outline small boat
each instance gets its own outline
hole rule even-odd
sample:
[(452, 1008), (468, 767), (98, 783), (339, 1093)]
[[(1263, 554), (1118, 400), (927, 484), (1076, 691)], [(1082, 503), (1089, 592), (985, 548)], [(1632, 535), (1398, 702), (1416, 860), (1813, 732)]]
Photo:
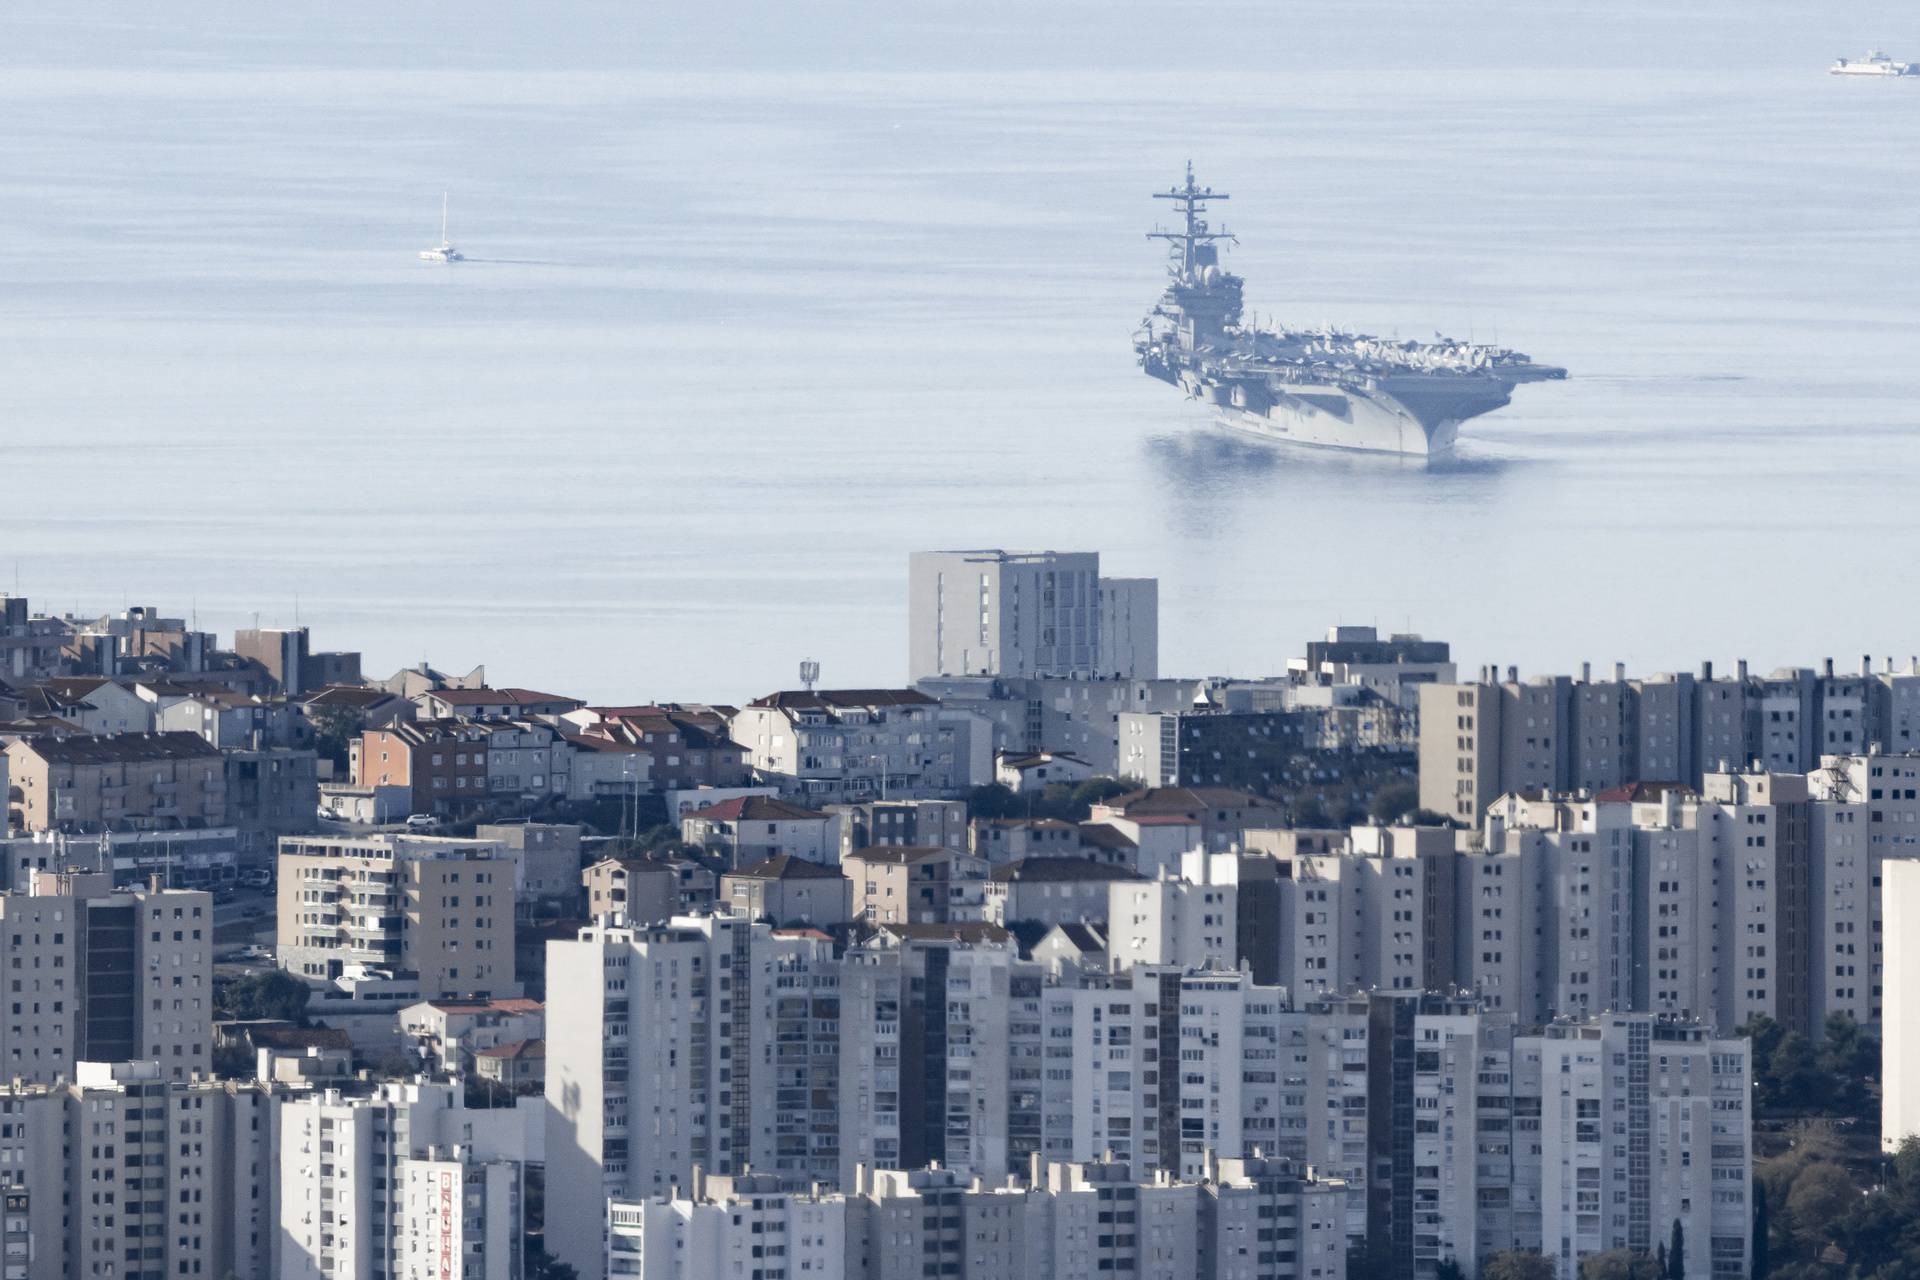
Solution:
[(447, 195), (443, 192), (442, 236), (440, 246), (419, 251), (420, 259), (431, 262), (451, 263), (464, 260), (463, 255), (451, 244), (447, 234), (447, 224), (448, 210)]
[(1899, 77), (1920, 76), (1920, 65), (1903, 62), (1897, 62), (1881, 51), (1872, 50), (1862, 59), (1839, 58), (1830, 69), (1830, 74), (1850, 76)]

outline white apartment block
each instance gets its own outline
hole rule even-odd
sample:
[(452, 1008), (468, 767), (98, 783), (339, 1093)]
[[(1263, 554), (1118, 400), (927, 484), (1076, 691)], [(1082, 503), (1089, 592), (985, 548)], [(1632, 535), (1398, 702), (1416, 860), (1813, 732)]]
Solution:
[(521, 993), (514, 972), (515, 859), (499, 842), (386, 833), (352, 837), (310, 836), (282, 837), (279, 848), (277, 901), (278, 961), (283, 969), (319, 984), (342, 977), (349, 965), (417, 975), (419, 995), (430, 1000), (448, 996), (511, 997)]
[(843, 1197), (789, 1192), (774, 1175), (754, 1174), (731, 1177), (696, 1175), (685, 1196), (607, 1202), (606, 1276), (634, 1280), (837, 1280), (859, 1273), (850, 1270), (846, 1247), (847, 1207)]
[(4, 1273), (12, 1280), (52, 1280), (96, 1276), (160, 1280), (176, 1276), (270, 1275), (274, 1164), (269, 1093), (256, 1083), (175, 1080), (159, 1062), (79, 1063), (70, 1082), (51, 1086), (18, 1083), (0, 1092), (0, 1189), (8, 1218)]
[(1158, 583), (1151, 579), (1101, 579), (1098, 553), (979, 551), (917, 552), (909, 557), (909, 679), (949, 676), (1066, 677), (1100, 676), (1151, 679), (1157, 674)]
[[(1881, 1028), (1882, 1147), (1891, 1153), (1908, 1137), (1920, 1136), (1920, 931), (1896, 928), (1886, 936), (1883, 975), (1887, 992)], [(1884, 867), (1883, 909), (1891, 919), (1920, 920), (1920, 861), (1902, 861)]]
[(951, 798), (992, 779), (992, 732), (977, 716), (944, 710), (938, 701), (914, 690), (804, 690), (769, 694), (736, 711), (730, 722), (731, 739), (746, 750), (746, 761), (760, 781), (777, 787), (782, 794), (815, 805), (858, 803), (872, 800)]
[(1163, 870), (1158, 879), (1109, 882), (1107, 911), (1109, 963), (1117, 970), (1137, 964), (1178, 966), (1186, 968), (1238, 968), (1238, 855), (1193, 850), (1183, 856), (1179, 875), (1170, 876)]
[(213, 909), (206, 892), (141, 888), (113, 890), (107, 874), (34, 874), (27, 893), (0, 894), (0, 951), (7, 986), (0, 1003), (0, 1072), (20, 1081), (45, 1082), (72, 1077), (76, 1062), (157, 1061), (170, 1079), (183, 1080), (209, 1072), (211, 1061)]
[(523, 1165), (519, 1160), (481, 1157), (468, 1147), (435, 1147), (400, 1162), (402, 1239), (400, 1268), (395, 1280), (521, 1280), (526, 1226), (523, 1217)]
[(1752, 1219), (1751, 1066), (1747, 1040), (1715, 1039), (1696, 1024), (1676, 1023), (1644, 1015), (1610, 1015), (1596, 1022), (1552, 1025), (1539, 1036), (1519, 1038), (1514, 1047), (1515, 1103), (1538, 1101), (1537, 1124), (1525, 1142), (1515, 1133), (1515, 1185), (1537, 1189), (1538, 1236), (1526, 1235), (1532, 1246), (1555, 1261), (1558, 1280), (1576, 1280), (1580, 1258), (1619, 1247), (1646, 1254), (1670, 1238), (1673, 1222), (1682, 1223), (1686, 1244), (1686, 1275), (1732, 1279), (1749, 1275)]
[(1035, 1164), (1029, 1177), (990, 1184), (942, 1168), (860, 1171), (846, 1194), (790, 1193), (771, 1177), (703, 1178), (688, 1195), (609, 1204), (607, 1275), (645, 1280), (904, 1280), (963, 1275), (972, 1280), (1103, 1280), (1118, 1274), (1150, 1280), (1342, 1280), (1347, 1244), (1339, 1213), (1345, 1191), (1284, 1160), (1262, 1158), (1210, 1162), (1205, 1181), (1136, 1180), (1126, 1164), (1113, 1161)]
[[(649, 927), (595, 925), (548, 947), (547, 1228), (555, 1256), (594, 1280), (602, 1274), (605, 1201), (639, 1199), (689, 1187), (696, 1168), (723, 1176), (790, 1163), (793, 1179), (834, 1178), (838, 1173), (835, 1021), (814, 1016), (811, 970), (831, 960), (830, 940), (814, 931), (778, 932), (740, 917), (703, 915)], [(796, 1060), (776, 1046), (800, 1049)], [(829, 1104), (816, 1116), (815, 1099)]]
[[(465, 1110), (458, 1086), (417, 1081), (384, 1083), (368, 1095), (329, 1090), (281, 1098), (274, 1122), (278, 1156), (275, 1280), (438, 1280), (444, 1273), (476, 1280), (508, 1280), (519, 1275), (521, 1165), (541, 1158), (543, 1148), (528, 1134), (532, 1108)], [(457, 1171), (461, 1188), (454, 1206), (436, 1203), (432, 1229), (417, 1217), (431, 1177), (436, 1198), (448, 1171)], [(421, 1233), (432, 1234), (432, 1266), (425, 1263), (429, 1242)], [(416, 1161), (425, 1163), (420, 1177), (409, 1176)], [(453, 1228), (455, 1239), (441, 1237), (442, 1227)]]

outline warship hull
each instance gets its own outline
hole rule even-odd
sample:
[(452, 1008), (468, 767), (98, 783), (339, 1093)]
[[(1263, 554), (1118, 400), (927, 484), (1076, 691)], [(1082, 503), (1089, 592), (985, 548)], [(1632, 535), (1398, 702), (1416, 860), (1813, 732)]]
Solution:
[(1250, 381), (1211, 381), (1185, 370), (1171, 382), (1213, 408), (1215, 424), (1237, 435), (1266, 442), (1415, 457), (1440, 456), (1453, 449), (1462, 422), (1510, 403), (1512, 385), (1492, 378), (1388, 378), (1362, 390), (1332, 382), (1288, 384), (1281, 388)]

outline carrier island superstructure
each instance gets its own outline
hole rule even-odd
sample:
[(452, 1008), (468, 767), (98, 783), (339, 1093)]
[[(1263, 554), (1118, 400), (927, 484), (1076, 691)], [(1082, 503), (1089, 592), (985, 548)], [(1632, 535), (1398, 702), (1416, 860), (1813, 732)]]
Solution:
[(1385, 339), (1332, 330), (1260, 329), (1242, 322), (1243, 280), (1220, 266), (1220, 245), (1235, 238), (1208, 225), (1206, 204), (1229, 196), (1197, 185), (1189, 165), (1184, 184), (1154, 195), (1172, 202), (1184, 225), (1148, 235), (1170, 243), (1169, 284), (1134, 340), (1142, 369), (1214, 407), (1220, 426), (1264, 440), (1424, 457), (1449, 451), (1463, 422), (1509, 404), (1515, 384), (1565, 378), (1566, 371), (1501, 347), (1439, 338), (1431, 343)]

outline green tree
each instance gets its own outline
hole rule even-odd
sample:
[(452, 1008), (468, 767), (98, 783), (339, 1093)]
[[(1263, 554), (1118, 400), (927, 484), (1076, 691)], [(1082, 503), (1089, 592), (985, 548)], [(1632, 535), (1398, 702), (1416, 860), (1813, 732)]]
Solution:
[(1831, 1237), (1832, 1229), (1854, 1205), (1857, 1195), (1851, 1179), (1839, 1165), (1823, 1161), (1808, 1165), (1793, 1180), (1784, 1207), (1795, 1241), (1797, 1256), (1810, 1260), (1816, 1257)]
[(1464, 1272), (1457, 1262), (1451, 1258), (1445, 1258), (1438, 1262), (1435, 1272), (1435, 1280), (1465, 1280)]
[(1007, 787), (997, 782), (973, 788), (968, 796), (968, 816), (973, 819), (984, 819), (988, 820), (1012, 818), (1023, 815), (1024, 807), (1019, 798)]
[(1678, 1217), (1673, 1221), (1670, 1241), (1666, 1249), (1665, 1272), (1665, 1280), (1686, 1280), (1685, 1235), (1682, 1221)]
[(1554, 1280), (1555, 1270), (1551, 1261), (1540, 1254), (1520, 1251), (1505, 1251), (1491, 1256), (1480, 1268), (1480, 1280)]
[(1821, 1071), (1828, 1077), (1825, 1109), (1860, 1118), (1869, 1118), (1875, 1113), (1871, 1082), (1877, 1079), (1880, 1067), (1880, 1044), (1844, 1012), (1834, 1012), (1824, 1022), (1824, 1036), (1819, 1055)]
[(1752, 1256), (1751, 1280), (1765, 1280), (1769, 1273), (1769, 1233), (1772, 1227), (1769, 1218), (1766, 1184), (1756, 1177), (1752, 1189), (1753, 1206)]
[(1380, 824), (1391, 824), (1397, 822), (1418, 806), (1418, 785), (1412, 781), (1401, 781), (1385, 784), (1376, 792), (1368, 809), (1369, 816)]
[(1769, 1073), (1773, 1086), (1773, 1097), (1769, 1100), (1762, 1094), (1761, 1108), (1766, 1111), (1769, 1102), (1776, 1113), (1800, 1114), (1810, 1110), (1817, 1110), (1830, 1082), (1823, 1076), (1818, 1051), (1808, 1038), (1790, 1030), (1781, 1038), (1769, 1061)]
[(311, 988), (302, 980), (281, 970), (274, 969), (237, 978), (218, 987), (215, 994), (216, 1011), (225, 1019), (246, 1021), (272, 1019), (288, 1021), (305, 1026), (305, 1010), (311, 995)]
[(1135, 789), (1131, 783), (1113, 777), (1094, 777), (1080, 783), (1072, 789), (1071, 798), (1075, 804), (1085, 806), (1089, 809), (1092, 805), (1104, 802)]
[(311, 715), (317, 753), (331, 761), (337, 770), (344, 771), (349, 767), (349, 744), (360, 736), (362, 726), (359, 711), (345, 706), (329, 705), (318, 708)]
[(1581, 1280), (1660, 1280), (1657, 1264), (1652, 1257), (1626, 1249), (1615, 1249), (1592, 1255), (1581, 1262), (1579, 1272)]

